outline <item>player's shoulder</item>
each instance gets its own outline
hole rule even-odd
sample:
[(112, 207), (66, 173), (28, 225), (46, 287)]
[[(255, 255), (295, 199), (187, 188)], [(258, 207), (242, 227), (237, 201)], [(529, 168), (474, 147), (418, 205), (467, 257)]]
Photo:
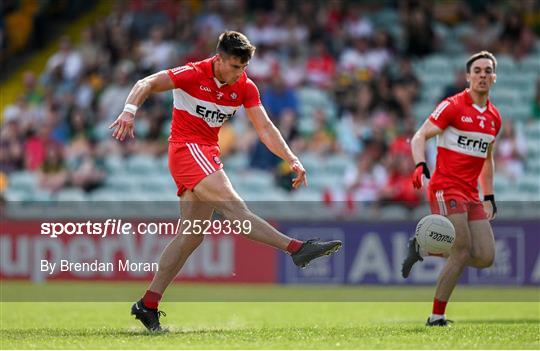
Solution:
[(191, 78), (198, 73), (196, 68), (191, 64), (193, 63), (187, 63), (187, 64), (169, 69), (169, 71), (172, 76), (172, 77), (185, 79), (190, 78)]
[(207, 70), (211, 69), (211, 58), (199, 61), (189, 62), (181, 66), (176, 67), (169, 70), (174, 74), (179, 74), (181, 73), (185, 75), (204, 74)]
[(501, 115), (497, 107), (490, 101), (489, 104), (489, 110), (497, 119), (502, 120)]
[(463, 90), (463, 91), (457, 93), (453, 95), (446, 98), (445, 100), (449, 102), (452, 105), (456, 107), (467, 105), (468, 99), (470, 99), (467, 90)]

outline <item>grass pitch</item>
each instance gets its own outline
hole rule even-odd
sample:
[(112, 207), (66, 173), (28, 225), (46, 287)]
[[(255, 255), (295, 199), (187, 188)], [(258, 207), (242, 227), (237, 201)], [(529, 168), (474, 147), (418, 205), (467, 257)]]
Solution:
[[(428, 328), (423, 325), (432, 305), (427, 302), (170, 302), (166, 300), (160, 307), (168, 314), (161, 323), (170, 329), (167, 334), (148, 334), (139, 322), (129, 315), (131, 302), (1, 302), (0, 307), (0, 345), (2, 349), (22, 348), (27, 349), (252, 349), (484, 349), (540, 349), (540, 304), (538, 300), (525, 302), (457, 302), (448, 304), (447, 315), (456, 322), (449, 328)], [(405, 287), (379, 287), (381, 293), (394, 289), (409, 289)], [(269, 292), (285, 289), (280, 287), (268, 287)], [(295, 292), (299, 293), (308, 287), (299, 287)], [(181, 290), (181, 284), (173, 288)], [(337, 292), (345, 288), (335, 288)], [(434, 288), (424, 288), (430, 292)], [(220, 290), (219, 286), (210, 289)], [(139, 291), (145, 287), (140, 284)]]

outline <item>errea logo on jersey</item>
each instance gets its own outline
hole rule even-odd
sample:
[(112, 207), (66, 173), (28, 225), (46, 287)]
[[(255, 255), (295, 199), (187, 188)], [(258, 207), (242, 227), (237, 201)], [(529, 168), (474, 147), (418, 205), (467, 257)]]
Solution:
[(222, 123), (226, 121), (235, 115), (236, 111), (236, 109), (233, 113), (229, 114), (226, 114), (221, 112), (217, 110), (211, 110), (206, 108), (206, 107), (200, 105), (196, 105), (196, 113), (204, 120), (208, 123)]
[(460, 135), (457, 140), (457, 143), (459, 147), (468, 151), (485, 153), (486, 152), (488, 148), (490, 143), (486, 141), (485, 142), (482, 138), (478, 139), (471, 138), (463, 135)]
[(191, 70), (194, 68), (190, 66), (179, 66), (181, 67), (176, 67), (171, 69), (171, 72), (175, 75), (176, 75), (187, 70)]

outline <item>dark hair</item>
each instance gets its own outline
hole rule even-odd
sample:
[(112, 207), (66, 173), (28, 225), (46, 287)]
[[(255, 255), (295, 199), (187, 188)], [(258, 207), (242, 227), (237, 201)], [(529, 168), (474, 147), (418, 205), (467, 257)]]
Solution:
[(247, 37), (243, 34), (239, 32), (233, 31), (226, 31), (219, 36), (217, 47), (217, 52), (222, 55), (238, 57), (242, 63), (248, 62), (252, 57), (255, 51), (256, 47), (252, 45)]
[(484, 50), (474, 54), (467, 60), (466, 65), (466, 72), (470, 74), (470, 69), (472, 65), (476, 60), (481, 59), (489, 59), (492, 61), (494, 70), (495, 70), (497, 65), (497, 61), (494, 55), (491, 53), (487, 51)]

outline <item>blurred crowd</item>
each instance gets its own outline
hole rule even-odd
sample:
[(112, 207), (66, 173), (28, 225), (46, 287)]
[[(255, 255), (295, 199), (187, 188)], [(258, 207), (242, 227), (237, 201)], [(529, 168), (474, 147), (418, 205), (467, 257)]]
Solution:
[[(168, 93), (151, 96), (139, 110), (136, 121), (136, 139), (121, 143), (111, 138), (108, 127), (121, 112), (132, 85), (139, 79), (154, 72), (205, 58), (213, 54), (219, 33), (225, 30), (243, 31), (258, 49), (249, 65), (248, 74), (259, 87), (263, 103), (269, 115), (297, 154), (311, 153), (323, 159), (341, 154), (357, 161), (345, 173), (342, 194), (324, 194), (330, 198), (343, 198), (353, 201), (402, 201), (413, 207), (420, 202), (422, 194), (411, 189), (410, 176), (414, 167), (408, 143), (416, 128), (418, 116), (414, 116), (413, 107), (420, 97), (421, 84), (413, 69), (413, 61), (442, 50), (445, 43), (439, 39), (434, 27), (437, 22), (450, 26), (460, 23), (462, 30), (460, 44), (466, 54), (485, 48), (497, 53), (508, 53), (519, 59), (533, 50), (534, 34), (524, 21), (528, 4), (517, 2), (489, 5), (487, 1), (461, 2), (399, 1), (394, 7), (386, 8), (374, 1), (364, 5), (356, 2), (336, 1), (153, 1), (132, 0), (115, 2), (111, 13), (83, 30), (81, 42), (74, 43), (67, 37), (61, 37), (58, 51), (50, 57), (43, 72), (26, 72), (23, 79), (24, 93), (5, 110), (0, 138), (0, 171), (8, 175), (13, 171), (28, 170), (38, 172), (40, 186), (53, 192), (68, 186), (77, 186), (89, 192), (102, 185), (107, 175), (105, 160), (110, 155), (146, 154), (158, 157), (166, 154), (171, 112), (172, 95)], [(239, 113), (232, 122), (222, 128), (220, 139), (224, 156), (243, 153), (249, 156), (249, 167), (279, 173), (283, 168), (278, 159), (262, 146), (243, 115)], [(511, 178), (523, 171), (524, 148), (507, 120), (497, 155)], [(393, 10), (398, 14), (398, 22), (386, 27), (376, 26), (370, 18), (372, 13)], [(465, 88), (464, 77), (461, 73), (441, 98)], [(540, 88), (530, 116), (540, 118)], [(318, 101), (311, 110), (302, 103), (311, 97)]]

